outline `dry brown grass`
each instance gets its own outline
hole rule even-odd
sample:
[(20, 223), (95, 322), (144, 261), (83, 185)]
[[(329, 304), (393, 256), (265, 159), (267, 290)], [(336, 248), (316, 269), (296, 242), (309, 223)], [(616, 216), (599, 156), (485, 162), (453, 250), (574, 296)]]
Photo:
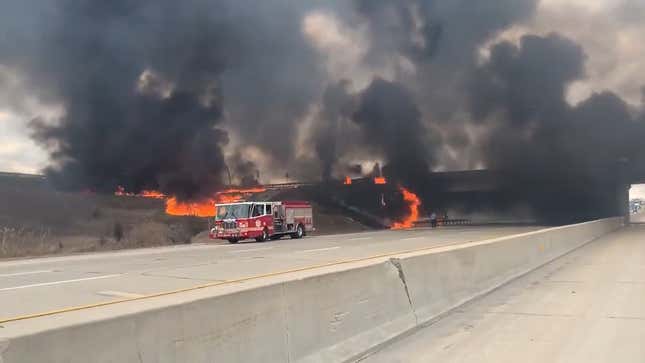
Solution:
[(165, 216), (163, 201), (154, 199), (119, 197), (56, 191), (42, 180), (11, 178), (0, 176), (0, 258), (4, 258), (106, 250), (189, 243), (194, 235), (207, 229), (207, 220), (198, 218)]
[(33, 254), (54, 253), (59, 248), (58, 244), (52, 243), (52, 237), (51, 230), (47, 228), (39, 230), (31, 230), (20, 227), (17, 228), (5, 226), (0, 226), (0, 256), (13, 257), (25, 254), (29, 255)]
[[(0, 258), (6, 258), (87, 252), (158, 246), (190, 243), (193, 236), (198, 233), (190, 224), (183, 220), (175, 221), (167, 221), (150, 220), (135, 223), (131, 221), (123, 227), (121, 237), (116, 236), (114, 232), (114, 226), (123, 225), (119, 222), (107, 222), (98, 228), (92, 233), (86, 228), (85, 234), (55, 234), (50, 228), (32, 229), (21, 227), (0, 227)], [(205, 226), (198, 231), (206, 230)]]

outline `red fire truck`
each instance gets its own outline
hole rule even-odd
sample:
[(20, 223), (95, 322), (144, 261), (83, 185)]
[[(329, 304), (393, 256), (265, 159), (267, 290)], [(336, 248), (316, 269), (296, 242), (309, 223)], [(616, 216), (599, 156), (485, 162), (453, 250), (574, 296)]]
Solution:
[(210, 238), (227, 240), (231, 243), (236, 243), (241, 240), (253, 238), (260, 242), (270, 239), (278, 239), (289, 234), (290, 238), (301, 238), (314, 229), (311, 203), (303, 201), (270, 201), (262, 202), (256, 201), (254, 202), (246, 202), (215, 204), (216, 214), (213, 225), (209, 232)]

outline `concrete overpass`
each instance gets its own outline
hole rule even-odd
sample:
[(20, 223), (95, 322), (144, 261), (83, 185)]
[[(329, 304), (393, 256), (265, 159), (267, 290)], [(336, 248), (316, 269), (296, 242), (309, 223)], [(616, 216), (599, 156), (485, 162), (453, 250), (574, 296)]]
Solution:
[[(443, 203), (449, 204), (461, 198), (466, 200), (474, 198), (480, 202), (480, 196), (488, 196), (490, 202), (495, 203), (506, 195), (510, 195), (513, 200), (531, 200), (515, 190), (524, 188), (527, 194), (534, 193), (543, 193), (543, 190), (564, 190), (565, 194), (573, 189), (588, 187), (583, 184), (574, 180), (564, 181), (557, 175), (541, 175), (536, 183), (529, 177), (523, 178), (516, 173), (486, 170), (438, 173), (432, 175), (447, 194)], [(598, 214), (585, 217), (583, 219), (607, 217), (613, 215), (622, 215), (628, 221), (629, 211), (628, 207), (629, 199), (629, 190), (632, 184), (645, 184), (645, 171), (617, 169), (613, 171), (603, 170), (578, 170), (573, 173), (583, 175), (591, 173), (598, 176), (594, 178), (598, 183), (595, 190), (588, 192), (596, 201), (590, 201), (588, 205), (581, 206), (580, 209), (587, 209), (596, 210)], [(571, 214), (576, 213), (575, 208), (571, 208)], [(569, 188), (568, 184), (572, 184), (573, 188)], [(545, 193), (541, 198), (549, 196)]]

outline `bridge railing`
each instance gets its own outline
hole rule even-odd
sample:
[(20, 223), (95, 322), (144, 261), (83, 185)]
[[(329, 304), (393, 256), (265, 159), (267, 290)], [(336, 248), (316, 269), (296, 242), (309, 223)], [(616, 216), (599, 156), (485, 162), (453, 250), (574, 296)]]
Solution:
[[(469, 225), (473, 222), (469, 219), (448, 219), (438, 218), (437, 221), (437, 225), (440, 226), (444, 226), (465, 225)], [(421, 218), (421, 219), (416, 220), (415, 225), (421, 225), (430, 224), (430, 219), (428, 218)]]

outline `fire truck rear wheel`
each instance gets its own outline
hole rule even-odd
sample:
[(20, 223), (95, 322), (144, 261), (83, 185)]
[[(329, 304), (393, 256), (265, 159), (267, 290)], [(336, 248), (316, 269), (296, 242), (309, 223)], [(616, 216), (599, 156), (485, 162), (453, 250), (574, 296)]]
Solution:
[(235, 244), (239, 242), (239, 239), (234, 238), (230, 238), (229, 240), (228, 238), (228, 242), (232, 244)]
[(304, 229), (301, 223), (297, 227), (296, 232), (291, 235), (292, 238), (297, 239), (302, 238), (304, 235)]

